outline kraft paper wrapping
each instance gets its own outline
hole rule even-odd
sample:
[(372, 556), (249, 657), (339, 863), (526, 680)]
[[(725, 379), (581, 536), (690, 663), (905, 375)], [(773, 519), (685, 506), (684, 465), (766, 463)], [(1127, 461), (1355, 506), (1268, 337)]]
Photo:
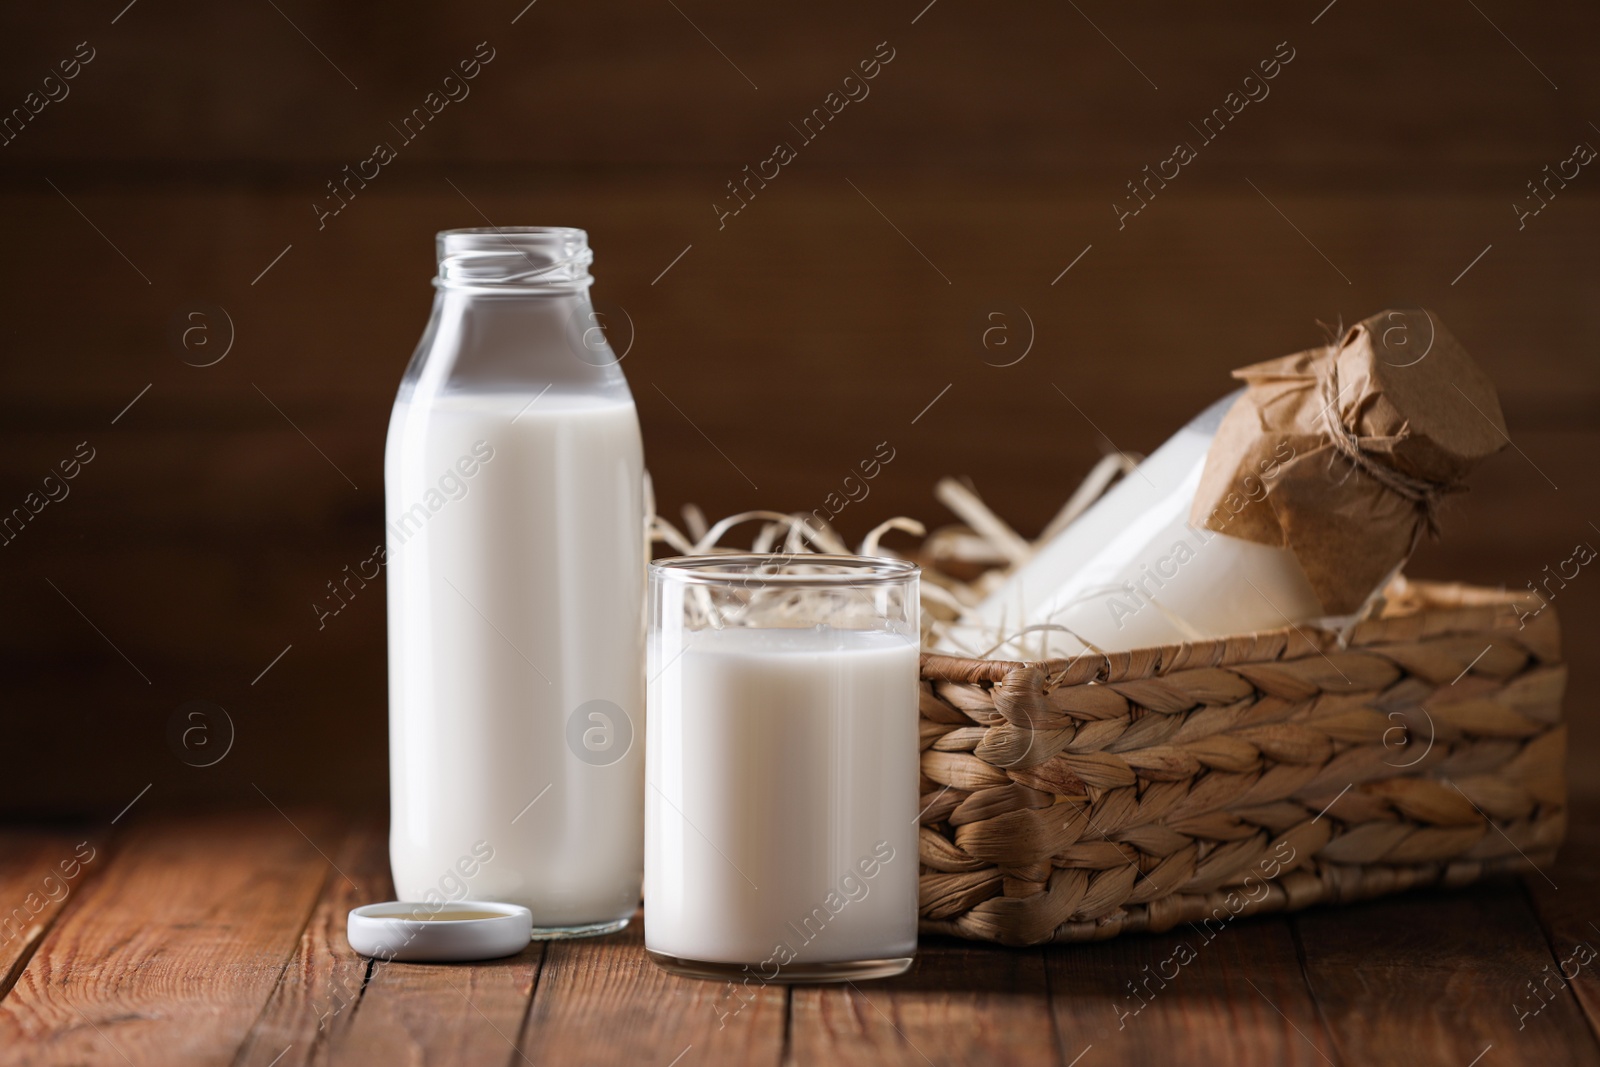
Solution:
[(1328, 616), (1356, 612), (1411, 554), (1424, 530), (1436, 533), (1436, 512), (1441, 496), (1460, 490), (1471, 468), (1509, 443), (1494, 385), (1436, 318), (1425, 309), (1380, 312), (1354, 326), (1333, 344), (1234, 370), (1249, 387), (1224, 418), (1208, 455), (1189, 521), (1249, 541), (1291, 548)]

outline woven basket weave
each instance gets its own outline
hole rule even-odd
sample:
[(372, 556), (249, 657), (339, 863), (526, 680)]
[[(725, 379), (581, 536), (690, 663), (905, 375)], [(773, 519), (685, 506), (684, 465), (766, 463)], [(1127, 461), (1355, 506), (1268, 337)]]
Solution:
[(1214, 927), (1236, 916), (1356, 900), (1426, 885), (1457, 886), (1492, 873), (1545, 865), (1566, 833), (1562, 698), (1565, 676), (1553, 610), (1521, 623), (1513, 595), (1465, 586), (1413, 583), (1379, 615), (1359, 623), (1341, 648), (1334, 634), (1303, 627), (1067, 661), (1020, 663), (924, 654), (921, 665), (922, 784), (920, 909), (922, 931), (1015, 945), (1103, 939), (1132, 931), (1163, 931), (1188, 921)]

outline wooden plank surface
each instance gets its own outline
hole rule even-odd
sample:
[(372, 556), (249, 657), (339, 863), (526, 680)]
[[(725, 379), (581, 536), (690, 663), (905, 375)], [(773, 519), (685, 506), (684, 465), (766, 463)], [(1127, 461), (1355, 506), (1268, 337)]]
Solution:
[[(370, 154), (373, 139), (392, 140), (402, 153), (394, 167), (480, 163), (632, 167), (724, 162), (731, 178), (786, 138), (808, 156), (852, 159), (863, 166), (1134, 175), (1191, 132), (1283, 40), (1298, 53), (1192, 169), (1293, 167), (1316, 181), (1463, 183), (1503, 167), (1508, 197), (1522, 186), (1514, 160), (1554, 161), (1585, 128), (1584, 94), (1595, 86), (1585, 47), (1600, 31), (1600, 19), (1585, 5), (1551, 5), (1534, 18), (1512, 8), (1431, 1), (1395, 7), (1352, 4), (1270, 7), (1238, 1), (1163, 11), (1159, 20), (1102, 0), (1080, 5), (1012, 4), (998, 10), (945, 4), (858, 5), (842, 0), (755, 12), (730, 0), (640, 6), (617, 0), (566, 6), (471, 0), (443, 9), (410, 2), (380, 5), (371, 1), (335, 7), (290, 3), (184, 11), (154, 6), (126, 14), (43, 4), (13, 10), (0, 57), (13, 76), (14, 105), (86, 37), (99, 53), (70, 85), (71, 97), (46, 109), (6, 151), (38, 166), (84, 163), (205, 168), (332, 161), (328, 176)], [(419, 137), (406, 144), (391, 129), (486, 39), (498, 55)], [(792, 129), (886, 40), (896, 57), (810, 146)], [(183, 67), (150, 61), (164, 46), (191, 58)]]
[(998, 951), (940, 937), (921, 946), (913, 971), (892, 980), (835, 986), (797, 986), (791, 994), (791, 1062), (798, 1064), (903, 1064), (911, 1067), (1004, 1064), (1028, 1065), (1061, 1063), (1061, 1053), (1045, 992), (1047, 984), (1043, 951), (1036, 949)]
[[(1554, 863), (1541, 872), (1525, 875), (1522, 883), (1529, 894), (1552, 951), (1551, 971), (1528, 977), (1544, 990), (1540, 1000), (1555, 1001), (1564, 983), (1575, 996), (1593, 1032), (1600, 1037), (1600, 956), (1593, 955), (1600, 951), (1600, 813), (1593, 804), (1579, 804), (1570, 823), (1568, 841)], [(1537, 1006), (1525, 986), (1519, 988), (1521, 1011)], [(1526, 1024), (1534, 1026), (1537, 1015)]]
[(1346, 908), (1308, 911), (1293, 918), (1309, 982), (1343, 1063), (1413, 1067), (1420, 1049), (1439, 1063), (1486, 1063), (1548, 1067), (1600, 1064), (1600, 1048), (1571, 991), (1564, 983), (1552, 984), (1540, 1000), (1530, 989), (1553, 971), (1556, 962), (1520, 883), (1504, 879), (1459, 893), (1423, 892)]
[(1103, 944), (1050, 947), (1047, 951), (1051, 1002), (1065, 1051), (1071, 1056), (1090, 1044), (1094, 1046), (1083, 1061), (1161, 1067), (1180, 1055), (1195, 1063), (1249, 1065), (1324, 1065), (1334, 1050), (1304, 976), (1287, 920), (1282, 917), (1238, 918), (1221, 927), (1186, 927), (1166, 934), (1120, 939)]
[(514, 958), (482, 963), (445, 965), (375, 962), (353, 1021), (346, 1031), (336, 1036), (328, 1060), (335, 1065), (399, 1064), (438, 1065), (534, 1062), (517, 1048), (517, 1036), (526, 1012), (544, 948), (536, 943)]
[(0, 998), (12, 988), (40, 940), (62, 913), (70, 899), (99, 874), (106, 864), (105, 842), (102, 834), (0, 829)]
[(785, 987), (755, 983), (749, 986), (682, 978), (660, 970), (644, 955), (642, 917), (623, 931), (600, 939), (549, 943), (544, 968), (523, 1033), (523, 1046), (530, 1062), (578, 1065), (620, 1063), (703, 1065), (779, 1065), (784, 1049), (789, 990)]
[[(384, 833), (372, 820), (345, 832), (338, 818), (294, 812), (298, 830), (276, 811), (179, 818), (158, 815), (95, 849), (11, 991), (0, 991), (0, 1062), (272, 1065), (377, 1063), (909, 1064), (1167, 1065), (1328, 1064), (1464, 1067), (1471, 1062), (1547, 1066), (1600, 1063), (1593, 1021), (1595, 967), (1570, 963), (1580, 942), (1592, 945), (1600, 806), (1580, 799), (1568, 852), (1543, 872), (1449, 892), (1421, 892), (1371, 902), (1088, 944), (1017, 950), (947, 939), (927, 939), (912, 973), (885, 982), (748, 989), (669, 976), (644, 956), (640, 921), (611, 937), (535, 946), (513, 959), (466, 965), (368, 964), (344, 944), (343, 913), (355, 903), (389, 896)], [(80, 834), (10, 830), (0, 838), (0, 892), (25, 891)], [(1547, 990), (1537, 1012), (1529, 982)], [(1553, 978), (1569, 960), (1565, 984)]]
[(298, 1067), (331, 1063), (331, 1051), (351, 1028), (365, 992), (371, 964), (351, 949), (346, 938), (347, 915), (351, 908), (393, 898), (386, 833), (375, 821), (364, 821), (351, 828), (339, 849), (329, 852), (333, 866), (299, 939), (298, 945), (262, 1013), (242, 1045), (234, 1064), (238, 1067)]
[[(229, 1063), (276, 986), (328, 872), (328, 864), (284, 816), (271, 812), (168, 820), (133, 829), (115, 848), (105, 871), (89, 883), (47, 935), (0, 1006), (0, 1046), (13, 1061), (34, 1064), (128, 1063), (172, 1066)], [(301, 816), (301, 827), (314, 838), (327, 835), (333, 824), (326, 818)]]
[(515, 1042), (540, 965), (544, 947), (536, 943), (515, 957), (475, 964), (425, 965), (367, 960), (352, 951), (344, 934), (350, 907), (393, 899), (386, 830), (378, 822), (362, 821), (350, 831), (336, 861), (340, 870), (330, 877), (271, 1002), (241, 1051), (237, 1064), (440, 1064), (521, 1062)]

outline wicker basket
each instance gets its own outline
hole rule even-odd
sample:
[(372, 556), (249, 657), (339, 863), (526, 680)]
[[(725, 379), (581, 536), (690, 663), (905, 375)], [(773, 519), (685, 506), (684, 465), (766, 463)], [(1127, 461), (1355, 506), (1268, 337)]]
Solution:
[(922, 783), (920, 909), (923, 931), (1015, 945), (1104, 939), (1130, 931), (1164, 931), (1187, 921), (1213, 928), (1237, 916), (1362, 899), (1423, 885), (1458, 886), (1492, 873), (1545, 865), (1565, 835), (1565, 733), (1559, 709), (1566, 675), (1553, 611), (1522, 621), (1512, 594), (1463, 586), (1417, 583), (1355, 629), (1341, 648), (1335, 634), (1295, 628), (1175, 646), (1037, 664), (922, 656)]

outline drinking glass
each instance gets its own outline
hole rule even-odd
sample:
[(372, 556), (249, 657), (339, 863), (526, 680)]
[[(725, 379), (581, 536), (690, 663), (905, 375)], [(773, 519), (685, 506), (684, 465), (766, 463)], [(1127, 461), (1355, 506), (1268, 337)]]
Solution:
[(645, 941), (652, 959), (669, 971), (701, 977), (763, 982), (853, 980), (899, 974), (911, 965), (917, 934), (917, 881), (919, 569), (909, 562), (874, 557), (758, 554), (682, 557), (650, 565), (647, 705)]

